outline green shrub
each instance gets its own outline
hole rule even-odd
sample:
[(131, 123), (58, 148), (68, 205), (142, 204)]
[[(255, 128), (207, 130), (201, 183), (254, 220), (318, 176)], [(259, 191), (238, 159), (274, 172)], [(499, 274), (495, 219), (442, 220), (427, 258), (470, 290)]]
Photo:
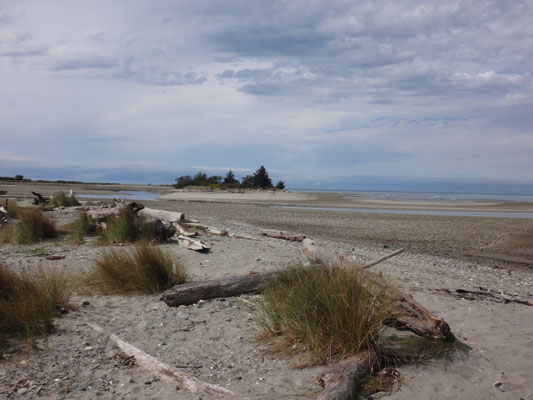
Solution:
[(50, 238), (56, 238), (58, 234), (55, 224), (51, 221), (38, 210), (34, 209), (24, 209), (18, 214), (20, 222), (15, 225), (9, 226), (2, 230), (0, 237), (0, 241), (4, 243), (19, 244), (26, 244), (33, 243)]
[(52, 204), (55, 206), (65, 206), (63, 207), (79, 206), (81, 205), (77, 199), (73, 196), (66, 196), (64, 192), (60, 192), (52, 197)]
[(53, 318), (64, 308), (68, 306), (68, 301), (76, 286), (74, 279), (64, 272), (56, 271), (40, 271), (34, 275), (26, 273), (17, 273), (8, 268), (5, 264), (0, 263), (0, 338), (8, 338), (19, 337), (26, 338), (48, 332), (53, 329)]
[(104, 294), (133, 293), (144, 293), (149, 294), (161, 292), (175, 285), (183, 283), (186, 277), (185, 268), (179, 263), (174, 263), (172, 259), (158, 248), (147, 244), (143, 243), (136, 246), (135, 251), (130, 254), (120, 253), (114, 250), (109, 251), (96, 260), (95, 271), (91, 274), (89, 281), (94, 291)]
[(284, 272), (268, 284), (264, 294), (263, 315), (263, 336), (273, 338), (280, 350), (302, 350), (310, 352), (315, 362), (327, 362), (352, 355), (362, 350), (375, 348), (383, 330), (383, 322), (389, 314), (390, 301), (387, 295), (387, 288), (367, 281), (360, 270), (356, 268), (347, 269), (341, 268), (330, 270), (317, 266), (306, 268), (298, 266)]

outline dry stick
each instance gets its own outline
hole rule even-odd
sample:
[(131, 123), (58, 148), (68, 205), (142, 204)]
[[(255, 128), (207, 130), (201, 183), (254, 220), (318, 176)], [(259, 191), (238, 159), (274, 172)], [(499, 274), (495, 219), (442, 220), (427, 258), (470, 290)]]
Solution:
[[(200, 381), (183, 373), (176, 368), (168, 364), (162, 362), (151, 356), (134, 346), (122, 340), (116, 335), (113, 334), (108, 337), (120, 348), (120, 350), (129, 356), (134, 356), (137, 364), (143, 367), (163, 380), (178, 384), (179, 387), (194, 393), (206, 393), (221, 396), (237, 396), (234, 392), (219, 386)], [(104, 329), (98, 325), (93, 323), (87, 323), (91, 328), (100, 333), (105, 333)]]
[(381, 263), (397, 255), (401, 254), (404, 250), (403, 248), (402, 248), (398, 250), (377, 260), (363, 266), (364, 269), (367, 269), (371, 267)]

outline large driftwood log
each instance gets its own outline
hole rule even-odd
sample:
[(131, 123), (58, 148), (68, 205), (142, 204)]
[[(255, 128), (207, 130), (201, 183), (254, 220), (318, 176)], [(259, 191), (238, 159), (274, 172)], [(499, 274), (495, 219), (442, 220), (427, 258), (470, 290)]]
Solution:
[(371, 372), (379, 366), (379, 361), (376, 356), (375, 353), (367, 350), (347, 359), (343, 360), (335, 365), (327, 371), (321, 374), (318, 378), (318, 382), (324, 389), (317, 400), (351, 400), (359, 383), (358, 378)]
[(226, 277), (221, 279), (194, 282), (178, 285), (170, 289), (163, 293), (160, 299), (170, 306), (176, 307), (180, 305), (187, 305), (196, 303), (200, 300), (204, 300), (216, 298), (223, 298), (237, 296), (243, 294), (257, 293), (261, 291), (267, 281), (280, 272), (277, 271), (264, 273), (252, 273), (247, 275)]
[(185, 214), (181, 213), (170, 211), (151, 209), (145, 207), (139, 211), (138, 211), (137, 215), (144, 217), (153, 218), (158, 219), (164, 222), (174, 223), (175, 222), (179, 222), (185, 219)]
[[(194, 393), (205, 393), (218, 396), (229, 396), (233, 397), (237, 395), (228, 389), (212, 384), (201, 381), (193, 377), (187, 375), (170, 365), (162, 362), (146, 353), (134, 346), (122, 340), (116, 335), (113, 334), (108, 337), (112, 341), (119, 347), (122, 352), (129, 356), (134, 356), (137, 364), (146, 369), (161, 379), (178, 385), (179, 387)], [(101, 334), (105, 333), (103, 328), (93, 323), (88, 323), (90, 327)]]
[(87, 215), (91, 218), (96, 221), (103, 221), (107, 218), (112, 215), (117, 215), (120, 211), (120, 207), (112, 207), (108, 208), (91, 209), (87, 211)]
[(299, 234), (283, 231), (271, 230), (261, 231), (261, 235), (264, 236), (273, 238), (284, 239), (284, 240), (301, 242), (306, 238), (304, 234)]
[[(436, 317), (420, 304), (410, 295), (395, 287), (390, 287), (390, 292), (393, 302), (393, 307), (391, 316), (387, 321), (388, 324), (400, 330), (407, 330), (424, 337), (438, 341), (453, 341), (454, 337), (447, 323), (443, 320)], [(304, 252), (310, 259), (323, 265), (328, 268), (361, 268), (361, 266), (351, 261), (334, 251), (326, 248), (309, 239), (304, 239), (303, 244)], [(373, 274), (368, 277), (375, 281), (381, 279), (378, 275)]]

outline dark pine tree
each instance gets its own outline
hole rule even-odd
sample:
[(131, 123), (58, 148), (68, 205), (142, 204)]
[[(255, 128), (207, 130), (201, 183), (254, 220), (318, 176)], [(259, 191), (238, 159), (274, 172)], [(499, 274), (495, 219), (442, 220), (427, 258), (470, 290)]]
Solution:
[(264, 166), (262, 166), (254, 173), (253, 178), (253, 186), (263, 188), (269, 188), (273, 187), (272, 181), (271, 180)]

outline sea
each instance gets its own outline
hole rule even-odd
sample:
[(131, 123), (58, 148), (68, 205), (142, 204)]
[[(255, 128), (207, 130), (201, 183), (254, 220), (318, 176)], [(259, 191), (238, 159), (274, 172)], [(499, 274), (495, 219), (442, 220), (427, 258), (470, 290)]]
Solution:
[(425, 192), (403, 191), (385, 191), (363, 190), (337, 190), (292, 188), (288, 191), (299, 192), (310, 192), (333, 193), (345, 194), (347, 198), (365, 198), (383, 200), (408, 201), (433, 202), (524, 202), (533, 203), (533, 194), (516, 194), (494, 193), (464, 193), (442, 192)]

